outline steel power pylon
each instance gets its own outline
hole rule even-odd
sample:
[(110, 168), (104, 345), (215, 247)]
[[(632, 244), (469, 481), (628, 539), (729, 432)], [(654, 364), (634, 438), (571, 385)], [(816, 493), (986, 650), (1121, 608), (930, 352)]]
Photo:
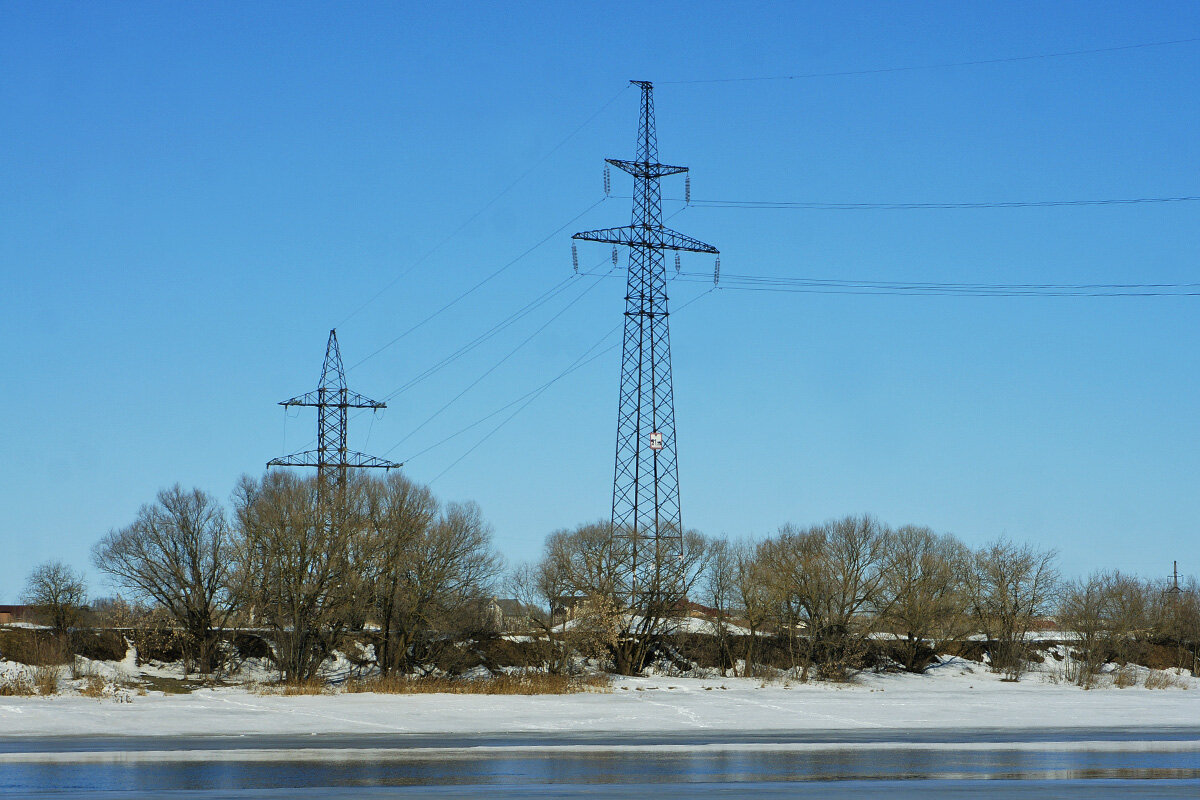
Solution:
[(300, 452), (269, 461), (266, 466), (301, 466), (317, 468), (319, 491), (330, 491), (331, 496), (338, 497), (345, 484), (348, 469), (352, 467), (392, 469), (403, 465), (357, 452), (349, 451), (347, 445), (347, 418), (349, 409), (384, 409), (387, 404), (372, 400), (348, 389), (335, 330), (330, 330), (319, 387), (314, 391), (280, 402), (284, 406), (309, 406), (318, 408), (318, 449)]
[(687, 172), (687, 167), (659, 164), (652, 83), (644, 81), (631, 81), (641, 89), (641, 109), (636, 160), (605, 159), (608, 163), (634, 176), (632, 225), (577, 233), (572, 239), (622, 245), (629, 248), (625, 317), (612, 512), (613, 535), (620, 544), (617, 557), (623, 565), (621, 592), (631, 599), (645, 592), (672, 593), (683, 553), (683, 529), (681, 520), (664, 252), (668, 250), (717, 254), (716, 248), (663, 226), (660, 178)]

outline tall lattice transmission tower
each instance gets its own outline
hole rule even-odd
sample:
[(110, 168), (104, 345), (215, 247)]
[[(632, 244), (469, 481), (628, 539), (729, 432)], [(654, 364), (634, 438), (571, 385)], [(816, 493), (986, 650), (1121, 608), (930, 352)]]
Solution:
[(650, 592), (665, 597), (674, 595), (683, 552), (683, 532), (680, 503), (664, 254), (666, 250), (718, 254), (716, 248), (663, 226), (660, 178), (687, 172), (687, 167), (659, 164), (652, 83), (644, 81), (631, 81), (642, 91), (636, 160), (605, 159), (609, 163), (634, 177), (632, 225), (577, 233), (572, 239), (626, 246), (629, 252), (612, 511), (613, 534), (619, 544), (617, 557), (622, 566), (619, 591), (631, 600)]
[(318, 408), (318, 425), (317, 448), (270, 460), (266, 466), (295, 466), (316, 467), (318, 472), (318, 493), (326, 497), (339, 498), (345, 485), (349, 467), (392, 469), (403, 465), (357, 452), (349, 451), (347, 444), (348, 409), (384, 409), (386, 405), (349, 390), (335, 330), (330, 330), (319, 386), (316, 390), (281, 402), (281, 406), (308, 406)]

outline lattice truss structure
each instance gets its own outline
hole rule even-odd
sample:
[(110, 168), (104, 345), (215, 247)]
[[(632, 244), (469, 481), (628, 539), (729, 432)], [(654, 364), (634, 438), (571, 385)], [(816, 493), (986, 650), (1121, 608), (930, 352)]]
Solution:
[(318, 411), (317, 449), (300, 452), (269, 461), (266, 467), (279, 466), (315, 467), (318, 471), (318, 486), (333, 497), (340, 497), (350, 468), (397, 468), (400, 464), (349, 450), (347, 444), (348, 413), (350, 409), (384, 409), (387, 405), (349, 390), (335, 330), (330, 330), (319, 386), (316, 390), (281, 402), (284, 407), (296, 406), (315, 407)]
[(617, 546), (616, 560), (622, 565), (619, 591), (630, 601), (649, 593), (662, 598), (677, 597), (678, 574), (683, 555), (683, 533), (679, 486), (664, 252), (668, 250), (718, 254), (717, 248), (663, 226), (660, 178), (686, 173), (688, 167), (659, 164), (652, 83), (632, 81), (641, 91), (641, 107), (636, 160), (606, 159), (607, 163), (629, 173), (634, 179), (632, 225), (576, 233), (572, 239), (625, 246), (629, 251), (612, 513), (613, 532)]

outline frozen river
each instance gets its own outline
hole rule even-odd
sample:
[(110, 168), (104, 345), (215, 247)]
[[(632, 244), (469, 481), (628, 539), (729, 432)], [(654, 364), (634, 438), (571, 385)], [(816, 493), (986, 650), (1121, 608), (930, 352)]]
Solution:
[(361, 735), (196, 737), (0, 737), (0, 797), (13, 798), (58, 796), (84, 798), (210, 798), (539, 797), (653, 797), (658, 799), (711, 797), (914, 798), (973, 797), (1200, 798), (1200, 727), (1190, 728), (887, 731), (697, 732), (647, 734)]

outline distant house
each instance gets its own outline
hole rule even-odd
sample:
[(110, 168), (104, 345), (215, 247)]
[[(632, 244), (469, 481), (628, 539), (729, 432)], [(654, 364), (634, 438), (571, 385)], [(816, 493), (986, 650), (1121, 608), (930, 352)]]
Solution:
[(578, 593), (556, 596), (551, 599), (551, 619), (556, 625), (574, 618), (579, 607), (588, 602), (589, 598), (587, 594)]
[(35, 607), (26, 605), (0, 605), (0, 624), (9, 624), (17, 622), (28, 622), (33, 620), (36, 611)]
[(518, 599), (504, 599), (492, 597), (487, 606), (486, 613), (489, 621), (495, 629), (501, 632), (509, 632), (528, 629), (530, 625), (530, 615), (525, 606)]

